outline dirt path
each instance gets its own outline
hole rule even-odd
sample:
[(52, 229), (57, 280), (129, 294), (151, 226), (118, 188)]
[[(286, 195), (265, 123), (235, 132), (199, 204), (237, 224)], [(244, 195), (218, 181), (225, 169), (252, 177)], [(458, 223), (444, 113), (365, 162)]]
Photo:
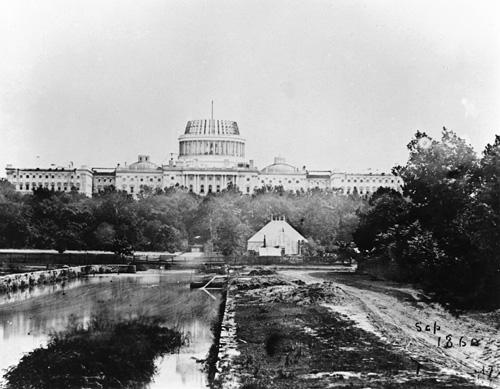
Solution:
[[(455, 317), (438, 305), (420, 301), (418, 291), (408, 288), (400, 288), (377, 282), (375, 288), (368, 287), (366, 280), (358, 284), (346, 281), (332, 273), (324, 273), (296, 270), (281, 270), (280, 275), (288, 279), (299, 279), (307, 283), (315, 283), (323, 281), (331, 281), (345, 292), (346, 297), (341, 304), (324, 304), (329, 308), (347, 316), (365, 330), (375, 333), (384, 341), (403, 350), (423, 366), (432, 365), (439, 368), (445, 373), (450, 373), (475, 379), (476, 384), (500, 388), (500, 335), (494, 327), (466, 316)], [(470, 346), (473, 338), (479, 340), (479, 346)], [(443, 347), (447, 342), (447, 337), (451, 339), (452, 347)], [(461, 336), (463, 347), (459, 345)], [(417, 323), (422, 330), (418, 332)], [(434, 334), (434, 323), (436, 323), (436, 330)], [(429, 331), (425, 331), (427, 324)]]

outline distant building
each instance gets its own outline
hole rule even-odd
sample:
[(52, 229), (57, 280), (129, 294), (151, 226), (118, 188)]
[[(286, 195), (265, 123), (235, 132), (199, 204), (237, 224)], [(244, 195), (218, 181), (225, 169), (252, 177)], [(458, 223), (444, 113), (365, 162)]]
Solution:
[(37, 188), (45, 188), (51, 190), (69, 192), (73, 190), (88, 196), (92, 196), (93, 180), (93, 174), (91, 170), (84, 166), (80, 168), (66, 167), (51, 167), (46, 169), (40, 168), (15, 168), (10, 165), (6, 166), (7, 180), (13, 184), (16, 190), (22, 193), (30, 193)]
[(273, 217), (271, 221), (255, 234), (247, 241), (247, 250), (255, 252), (262, 256), (276, 256), (284, 254), (289, 255), (296, 255), (301, 254), (303, 244), (308, 241), (304, 237), (289, 224), (286, 221), (284, 217)]
[(142, 187), (148, 187), (154, 190), (157, 188), (164, 189), (164, 172), (162, 167), (150, 161), (149, 155), (139, 155), (137, 162), (127, 165), (118, 165), (115, 170), (116, 184), (116, 189), (125, 191), (134, 196), (140, 193)]
[(250, 194), (261, 187), (282, 187), (287, 191), (299, 191), (317, 188), (337, 190), (342, 193), (348, 194), (356, 192), (361, 195), (373, 193), (380, 187), (386, 187), (401, 191), (402, 179), (387, 173), (358, 173), (334, 172), (330, 170), (312, 171), (287, 164), (284, 158), (276, 157), (274, 163), (260, 170), (255, 167), (253, 161), (246, 159), (245, 148), (245, 140), (240, 134), (237, 122), (225, 120), (204, 119), (188, 121), (184, 132), (179, 138), (179, 151), (177, 159), (172, 158), (165, 164), (160, 165), (153, 163), (148, 155), (139, 155), (137, 161), (129, 165), (119, 164), (113, 168), (88, 168), (84, 166), (78, 169), (70, 167), (20, 169), (7, 165), (7, 179), (22, 193), (30, 193), (34, 188), (41, 187), (68, 192), (73, 189), (88, 196), (98, 193), (111, 186), (135, 196), (147, 187), (152, 190), (179, 187), (201, 195), (219, 192), (229, 187), (237, 187), (243, 194)]
[(203, 248), (203, 244), (194, 244), (190, 246), (190, 251), (194, 253), (200, 253), (204, 251)]
[(114, 168), (92, 168), (92, 193), (95, 194), (101, 192), (107, 188), (105, 187), (116, 187), (116, 172)]
[(281, 186), (286, 190), (291, 190), (295, 191), (297, 190), (306, 189), (310, 187), (307, 177), (307, 172), (305, 168), (299, 169), (287, 163), (283, 157), (274, 157), (274, 163), (262, 169), (259, 173), (260, 186), (273, 187)]

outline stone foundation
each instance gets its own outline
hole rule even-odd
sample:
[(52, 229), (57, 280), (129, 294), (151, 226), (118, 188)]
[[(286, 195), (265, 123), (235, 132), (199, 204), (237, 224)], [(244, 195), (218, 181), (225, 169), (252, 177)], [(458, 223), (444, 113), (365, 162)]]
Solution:
[(0, 293), (9, 293), (35, 286), (45, 284), (51, 284), (77, 278), (91, 274), (118, 273), (135, 273), (135, 266), (123, 265), (90, 265), (86, 266), (80, 266), (24, 273), (11, 274), (0, 277)]
[(239, 388), (239, 382), (233, 361), (234, 357), (239, 355), (236, 338), (235, 304), (232, 294), (237, 291), (233, 287), (229, 286), (227, 291), (226, 304), (224, 314), (222, 321), (222, 327), (219, 342), (219, 347), (218, 360), (216, 365), (217, 371), (214, 382), (215, 383), (215, 387), (223, 389), (234, 389)]

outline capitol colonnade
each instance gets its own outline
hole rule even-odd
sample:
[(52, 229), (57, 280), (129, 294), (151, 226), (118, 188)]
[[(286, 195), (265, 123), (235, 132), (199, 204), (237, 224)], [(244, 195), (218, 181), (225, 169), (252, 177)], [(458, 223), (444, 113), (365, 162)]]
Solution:
[(179, 156), (186, 156), (209, 155), (245, 157), (245, 149), (244, 145), (241, 141), (221, 140), (182, 140), (179, 144)]
[(234, 185), (237, 181), (238, 175), (234, 174), (208, 172), (184, 172), (182, 185), (190, 191), (198, 194), (217, 193), (227, 188), (230, 183)]

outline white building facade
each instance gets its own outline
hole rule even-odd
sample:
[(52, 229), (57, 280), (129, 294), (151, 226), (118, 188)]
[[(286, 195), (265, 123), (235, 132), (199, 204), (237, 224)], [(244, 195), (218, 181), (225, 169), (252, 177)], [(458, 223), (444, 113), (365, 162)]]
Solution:
[(85, 195), (90, 196), (111, 187), (127, 192), (135, 197), (147, 187), (152, 190), (176, 187), (201, 195), (219, 192), (229, 187), (236, 187), (244, 194), (252, 194), (255, 190), (265, 187), (270, 188), (281, 187), (287, 191), (300, 191), (317, 188), (322, 189), (333, 189), (345, 194), (357, 193), (361, 195), (374, 193), (379, 187), (387, 187), (400, 191), (403, 183), (401, 179), (391, 174), (381, 173), (371, 173), (359, 174), (326, 170), (320, 171), (309, 171), (304, 167), (298, 168), (287, 163), (284, 158), (277, 157), (272, 164), (260, 170), (255, 167), (253, 161), (246, 159), (245, 148), (246, 141), (241, 135), (236, 121), (204, 119), (188, 121), (184, 132), (179, 138), (179, 151), (177, 159), (172, 158), (165, 164), (160, 165), (153, 163), (148, 155), (139, 155), (137, 161), (129, 165), (118, 165), (114, 168), (88, 168), (84, 166), (78, 169), (60, 167), (45, 169), (41, 168), (19, 169), (8, 165), (6, 169), (8, 181), (21, 193), (31, 193), (35, 188), (43, 187), (57, 191), (68, 191), (75, 190)]
[(18, 191), (25, 194), (30, 193), (37, 188), (44, 188), (60, 192), (65, 192), (76, 191), (87, 196), (92, 196), (93, 180), (93, 175), (91, 170), (84, 166), (80, 168), (64, 167), (51, 167), (47, 169), (39, 168), (27, 168), (19, 169), (8, 165), (6, 168), (7, 179), (15, 188)]

